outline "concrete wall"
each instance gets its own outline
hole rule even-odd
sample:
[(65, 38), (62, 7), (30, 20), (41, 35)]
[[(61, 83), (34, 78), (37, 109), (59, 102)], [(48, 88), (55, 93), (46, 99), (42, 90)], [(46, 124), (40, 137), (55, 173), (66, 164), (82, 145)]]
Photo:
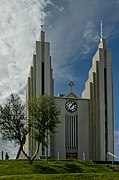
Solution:
[(83, 159), (83, 153), (85, 153), (85, 157), (88, 161), (89, 159), (89, 100), (79, 99), (81, 100), (77, 100), (78, 102), (77, 101), (78, 105), (78, 159)]
[[(76, 98), (72, 97), (72, 92), (71, 94), (71, 98), (68, 94), (68, 97), (60, 98), (62, 97), (55, 97), (55, 102), (59, 108), (61, 112), (60, 119), (61, 124), (58, 125), (58, 129), (56, 134), (55, 135), (55, 139), (54, 146), (55, 152), (54, 157), (57, 158), (57, 155), (59, 151), (60, 153), (60, 157), (61, 159), (65, 159), (66, 157), (66, 148), (65, 137), (66, 133), (65, 131), (66, 129), (65, 124), (65, 116), (67, 115), (72, 117), (77, 115), (78, 117), (78, 128), (77, 126), (78, 133), (77, 131), (78, 139), (78, 159), (83, 159), (83, 153), (85, 153), (86, 157), (86, 159), (89, 159), (89, 100)], [(65, 103), (70, 100), (72, 100), (76, 102), (78, 106), (78, 109), (73, 113), (68, 112), (65, 108)]]
[[(44, 93), (48, 93), (46, 94), (54, 96), (54, 89), (53, 91), (54, 86), (54, 82), (52, 72), (51, 63), (50, 48), (50, 44), (49, 42), (45, 42), (45, 34), (42, 30), (41, 32), (41, 41), (36, 41), (36, 54), (33, 54), (33, 57), (30, 69), (30, 71), (26, 87), (26, 102), (28, 103), (29, 100), (34, 96), (38, 97)], [(31, 133), (27, 136), (27, 140), (25, 146), (26, 150), (30, 156), (35, 152), (36, 147), (36, 143), (34, 139), (32, 137), (32, 130)], [(28, 120), (28, 115), (29, 117), (28, 108), (27, 110), (27, 122)], [(44, 63), (44, 67), (43, 65)], [(44, 92), (43, 91), (44, 88)]]
[(84, 98), (89, 98), (90, 102), (90, 133), (89, 131), (90, 137), (90, 141), (89, 139), (90, 145), (90, 159), (101, 161), (107, 160), (111, 160), (109, 156), (106, 155), (108, 151), (112, 153), (114, 152), (114, 132), (113, 111), (113, 99), (112, 78), (112, 70), (111, 53), (110, 51), (106, 49), (106, 40), (102, 39), (99, 44), (98, 49), (92, 60), (92, 66), (89, 72), (89, 76), (87, 81), (85, 84), (85, 88), (82, 94), (83, 99)]
[(60, 153), (60, 157), (61, 159), (65, 159), (66, 158), (65, 147), (65, 99), (61, 98), (55, 97), (55, 103), (56, 103), (58, 108), (59, 108), (61, 112), (60, 117), (60, 119), (59, 119), (61, 123), (58, 125), (57, 133), (55, 135), (55, 141), (54, 146), (55, 152), (54, 157), (57, 158), (58, 152)]

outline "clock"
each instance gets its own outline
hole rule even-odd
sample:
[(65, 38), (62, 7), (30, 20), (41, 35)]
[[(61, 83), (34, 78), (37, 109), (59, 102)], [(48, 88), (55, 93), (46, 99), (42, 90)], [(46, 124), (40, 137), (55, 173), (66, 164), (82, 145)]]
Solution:
[(69, 100), (71, 101), (67, 101), (65, 105), (66, 110), (70, 112), (75, 112), (77, 109), (77, 105), (75, 101)]

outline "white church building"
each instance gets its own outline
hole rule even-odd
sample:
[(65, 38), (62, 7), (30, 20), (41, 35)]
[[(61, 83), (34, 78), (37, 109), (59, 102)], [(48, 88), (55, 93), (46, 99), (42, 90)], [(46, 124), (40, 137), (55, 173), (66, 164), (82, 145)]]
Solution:
[[(57, 105), (61, 112), (59, 117), (61, 122), (58, 126), (57, 132), (53, 136), (50, 141), (49, 149), (49, 155), (53, 158), (57, 158), (58, 155), (62, 159), (82, 159), (98, 161), (107, 161), (113, 159), (106, 153), (109, 152), (114, 153), (114, 128), (113, 105), (112, 68), (111, 51), (106, 48), (106, 40), (101, 37), (98, 46), (97, 51), (92, 59), (92, 65), (88, 74), (88, 78), (85, 84), (85, 88), (83, 92), (81, 97), (74, 92), (73, 89), (74, 82), (70, 81), (69, 84), (69, 92), (65, 94), (59, 94), (59, 96), (54, 96), (54, 88), (54, 81), (52, 73), (51, 63), (50, 48), (50, 43), (45, 41), (45, 33), (42, 29), (41, 32), (40, 41), (36, 41), (36, 50), (33, 56), (32, 63), (30, 68), (30, 72), (28, 77), (26, 91), (26, 97), (28, 102), (33, 96), (37, 97), (46, 93), (50, 96), (53, 96)], [(29, 133), (26, 146), (27, 152), (31, 156), (34, 151), (35, 147), (35, 143), (32, 137)]]

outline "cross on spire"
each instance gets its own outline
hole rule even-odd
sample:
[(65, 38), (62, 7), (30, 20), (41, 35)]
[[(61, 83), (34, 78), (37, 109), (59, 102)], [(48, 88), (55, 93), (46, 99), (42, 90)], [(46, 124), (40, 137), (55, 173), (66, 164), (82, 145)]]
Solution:
[(72, 87), (75, 85), (73, 81), (71, 81), (67, 84), (70, 86), (72, 92)]
[(43, 30), (43, 12), (41, 15), (41, 30)]
[(102, 21), (101, 19), (100, 27), (101, 27), (100, 39), (102, 42), (103, 36), (103, 30)]

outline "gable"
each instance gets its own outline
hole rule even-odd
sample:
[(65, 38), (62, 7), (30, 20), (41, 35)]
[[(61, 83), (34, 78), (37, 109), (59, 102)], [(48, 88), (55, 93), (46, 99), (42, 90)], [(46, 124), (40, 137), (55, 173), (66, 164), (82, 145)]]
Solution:
[(78, 95), (71, 90), (71, 91), (68, 92), (65, 96), (65, 97), (78, 98), (79, 98), (79, 95)]

